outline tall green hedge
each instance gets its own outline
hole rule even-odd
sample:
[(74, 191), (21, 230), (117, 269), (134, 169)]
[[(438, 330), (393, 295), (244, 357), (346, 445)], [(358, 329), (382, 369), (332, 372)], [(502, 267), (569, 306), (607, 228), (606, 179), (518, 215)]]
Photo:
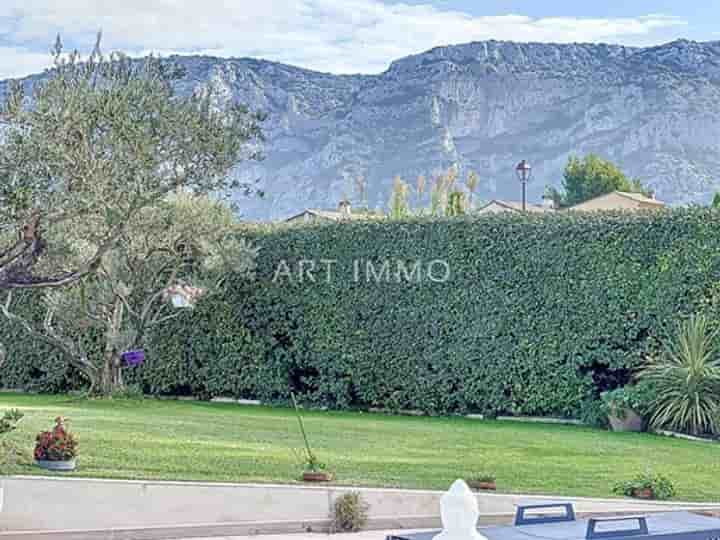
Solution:
[[(211, 299), (149, 338), (146, 366), (128, 372), (128, 378), (152, 393), (183, 393), (205, 396), (226, 395), (282, 402), (292, 389), (314, 404), (333, 408), (372, 407), (422, 410), (431, 413), (465, 412), (578, 415), (602, 390), (625, 383), (646, 355), (657, 354), (678, 317), (697, 310), (716, 311), (716, 287), (720, 271), (720, 212), (706, 209), (681, 209), (650, 213), (588, 213), (423, 220), (401, 222), (375, 221), (255, 230), (249, 233), (261, 248), (256, 280), (233, 280), (225, 297)], [(29, 342), (14, 330), (2, 327), (1, 337), (11, 336), (11, 358), (1, 372), (3, 386), (34, 386), (57, 391), (79, 385), (74, 374), (62, 368), (54, 354)], [(446, 261), (451, 274), (447, 281), (419, 280), (366, 280), (366, 261), (378, 269), (387, 260), (395, 270), (399, 261), (409, 267), (418, 260), (426, 270), (432, 260)], [(315, 282), (299, 278), (298, 267), (301, 260), (316, 261)], [(335, 260), (329, 280), (322, 260)], [(293, 270), (291, 278), (284, 272), (274, 281), (279, 268)], [(433, 277), (441, 277), (443, 267), (437, 263)], [(361, 271), (356, 280), (355, 260)]]

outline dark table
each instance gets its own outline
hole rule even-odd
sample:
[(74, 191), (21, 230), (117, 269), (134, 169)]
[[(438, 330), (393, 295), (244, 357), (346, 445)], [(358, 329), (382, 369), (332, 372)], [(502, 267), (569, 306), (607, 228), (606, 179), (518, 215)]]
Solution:
[[(604, 518), (576, 519), (574, 511), (570, 504), (563, 503), (555, 505), (531, 505), (518, 507), (514, 526), (498, 526), (478, 527), (478, 531), (490, 540), (627, 540), (720, 540), (720, 519), (682, 511), (652, 514), (645, 516), (628, 516)], [(386, 540), (432, 540), (440, 531), (388, 536)], [(564, 515), (549, 515), (543, 514), (532, 516), (529, 513), (553, 507), (565, 509)]]

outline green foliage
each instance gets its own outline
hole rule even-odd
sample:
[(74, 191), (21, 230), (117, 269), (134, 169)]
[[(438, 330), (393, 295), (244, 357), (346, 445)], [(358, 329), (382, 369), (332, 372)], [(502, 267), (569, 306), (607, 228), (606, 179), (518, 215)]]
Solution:
[(715, 193), (715, 194), (711, 203), (711, 207), (714, 208), (720, 208), (720, 193)]
[(141, 209), (150, 208), (180, 187), (196, 193), (212, 193), (231, 187), (252, 189), (233, 180), (227, 173), (240, 159), (260, 157), (245, 144), (260, 137), (259, 117), (236, 105), (221, 113), (213, 107), (214, 89), (188, 98), (174, 94), (173, 84), (183, 73), (174, 63), (151, 57), (138, 61), (117, 53), (102, 55), (98, 44), (90, 57), (82, 60), (76, 52), (64, 55), (59, 38), (54, 51), (54, 69), (32, 87), (32, 96), (26, 96), (23, 84), (12, 83), (0, 113), (5, 127), (0, 144), (0, 289), (64, 285), (93, 272), (103, 255), (111, 248), (126, 226)]
[(676, 335), (662, 355), (651, 359), (641, 373), (641, 378), (652, 382), (657, 389), (657, 396), (653, 403), (653, 412), (650, 423), (655, 427), (666, 427), (695, 434), (717, 434), (720, 409), (720, 359), (718, 355), (718, 329), (711, 327), (710, 321), (703, 315), (691, 315), (687, 320), (678, 324)]
[(393, 182), (393, 187), (389, 204), (390, 210), (389, 215), (391, 219), (399, 220), (400, 219), (406, 218), (410, 215), (409, 196), (409, 192), (410, 188), (408, 184), (403, 181), (399, 176), (396, 176)]
[[(5, 317), (24, 328), (28, 336), (45, 342), (62, 354), (66, 362), (81, 373), (90, 383), (90, 390), (106, 395), (122, 391), (122, 352), (142, 347), (151, 329), (181, 315), (181, 310), (174, 308), (170, 300), (171, 293), (183, 292), (191, 295), (191, 307), (199, 300), (222, 291), (225, 278), (230, 274), (252, 276), (257, 251), (238, 234), (238, 221), (228, 206), (207, 196), (179, 192), (153, 206), (136, 212), (102, 260), (95, 273), (74, 286), (47, 290), (44, 294), (45, 313), (41, 324), (33, 320), (26, 320), (13, 312), (12, 294), (8, 293), (6, 302), (0, 308)], [(90, 331), (105, 339), (102, 347), (89, 352), (82, 342), (84, 334)]]
[(447, 197), (442, 177), (436, 177), (430, 189), (430, 206), (429, 211), (430, 215), (434, 217), (441, 216), (444, 210), (443, 204)]
[(22, 460), (24, 452), (20, 444), (15, 439), (10, 436), (17, 428), (20, 421), (24, 418), (24, 414), (16, 409), (11, 409), (4, 412), (0, 420), (0, 474), (7, 474), (12, 471), (12, 467)]
[[(308, 405), (339, 409), (376, 407), (394, 410), (418, 409), (430, 414), (470, 412), (598, 417), (599, 393), (628, 384), (646, 357), (656, 356), (671, 336), (676, 317), (698, 312), (720, 317), (720, 234), (720, 214), (706, 207), (655, 213), (587, 213), (512, 215), (395, 221), (376, 220), (338, 224), (247, 229), (241, 233), (260, 248), (255, 281), (231, 275), (220, 294), (148, 332), (145, 365), (125, 372), (125, 383), (141, 385), (146, 393), (255, 398), (268, 403), (289, 403), (291, 390)], [(7, 344), (7, 360), (0, 370), (1, 385), (55, 391), (80, 387), (76, 372), (62, 366), (44, 344), (28, 339), (14, 324), (0, 326), (0, 340)], [(337, 259), (328, 280), (323, 266), (313, 280), (297, 278), (299, 261)], [(445, 282), (428, 280), (428, 264), (435, 259), (448, 262), (451, 277)], [(386, 260), (393, 261), (386, 278), (377, 282), (365, 271), (368, 260), (378, 268)], [(22, 295), (18, 309), (42, 321), (31, 295)], [(398, 260), (409, 267), (419, 260), (421, 271), (408, 280), (398, 269)], [(282, 260), (294, 271), (292, 276), (272, 280)], [(100, 345), (91, 330), (82, 337), (89, 353)], [(360, 272), (356, 279), (353, 263), (357, 259)]]
[(596, 399), (592, 396), (580, 403), (578, 407), (577, 416), (578, 419), (587, 425), (599, 428), (607, 428), (609, 425), (609, 421), (606, 409), (601, 400)]
[(649, 381), (641, 381), (637, 384), (633, 384), (618, 388), (612, 391), (604, 392), (601, 396), (604, 414), (612, 414), (620, 418), (624, 418), (628, 409), (635, 411), (638, 415), (645, 416), (651, 412), (653, 404), (658, 396), (658, 392), (654, 385), (650, 384)]
[(463, 216), (466, 212), (466, 205), (467, 207), (466, 197), (465, 193), (461, 191), (452, 191), (448, 197), (448, 203), (446, 211), (446, 215), (450, 217)]
[(354, 491), (339, 496), (334, 500), (331, 529), (331, 533), (340, 532), (357, 532), (363, 529), (367, 522), (369, 506), (364, 499), (360, 492)]
[[(134, 384), (127, 385), (113, 390), (110, 396), (113, 400), (141, 400), (145, 398), (145, 396), (142, 387), (139, 385), (134, 383)], [(82, 396), (85, 397), (91, 397), (89, 396)]]
[(17, 429), (17, 425), (24, 416), (23, 413), (16, 409), (12, 409), (5, 412), (1, 418), (0, 416), (0, 436), (7, 434)]
[(640, 473), (630, 480), (616, 484), (612, 490), (615, 494), (633, 497), (636, 496), (638, 491), (647, 490), (651, 490), (653, 499), (663, 500), (672, 498), (675, 494), (675, 489), (672, 481), (668, 478), (660, 474), (655, 473), (647, 469), (644, 473)]
[(466, 179), (465, 184), (469, 192), (469, 201), (468, 205), (472, 210), (473, 204), (473, 197), (479, 185), (479, 178), (476, 172), (472, 171), (469, 171)]
[[(430, 193), (430, 203), (429, 212), (431, 216), (439, 217), (445, 215), (460, 215), (460, 207), (462, 206), (464, 212), (464, 193), (460, 191), (455, 186), (458, 176), (458, 171), (453, 165), (443, 174), (435, 176)], [(477, 187), (477, 177), (470, 175), (465, 185)], [(461, 195), (455, 195), (455, 200), (451, 202), (450, 199), (452, 193), (457, 193)], [(472, 196), (472, 190), (469, 186), (468, 188)]]
[[(700, 210), (680, 210), (661, 216), (628, 213), (537, 216), (495, 216), (482, 218), (384, 223), (351, 223), (348, 227), (320, 226), (273, 231), (256, 238), (262, 247), (258, 271), (259, 285), (243, 299), (251, 331), (272, 344), (266, 361), (275, 366), (277, 399), (288, 398), (283, 383), (313, 404), (335, 408), (362, 407), (423, 410), (428, 413), (471, 412), (576, 416), (585, 402), (598, 398), (598, 392), (626, 384), (645, 356), (656, 352), (676, 314), (693, 310), (715, 278), (719, 242), (712, 228), (715, 219)], [(406, 262), (444, 260), (452, 270), (448, 282), (396, 279), (397, 272), (390, 272), (389, 279), (377, 283), (362, 270), (356, 280), (352, 261), (372, 261), (376, 266), (387, 259)], [(295, 269), (301, 260), (337, 259), (331, 280), (283, 279), (273, 283), (274, 270), (282, 259)]]
[[(593, 154), (589, 154), (582, 159), (575, 157), (570, 158), (565, 168), (562, 185), (564, 193), (560, 195), (561, 206), (572, 206), (613, 191), (636, 192), (643, 192), (643, 188), (638, 180), (629, 180), (624, 173), (611, 162), (603, 159)], [(548, 193), (554, 200), (558, 198), (558, 193), (552, 190)]]

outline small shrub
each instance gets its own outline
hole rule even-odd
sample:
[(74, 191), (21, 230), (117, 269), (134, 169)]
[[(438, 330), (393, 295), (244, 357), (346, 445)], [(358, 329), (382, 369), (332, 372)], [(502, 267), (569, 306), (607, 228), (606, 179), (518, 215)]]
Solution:
[(56, 425), (52, 430), (39, 433), (36, 438), (36, 444), (34, 452), (34, 458), (39, 461), (68, 461), (76, 457), (78, 453), (77, 438), (65, 427), (66, 419), (59, 417), (55, 419)]
[(496, 478), (495, 474), (485, 471), (481, 471), (483, 472), (478, 472), (474, 473), (467, 477), (468, 482), (473, 481), (471, 482), (478, 483), (486, 483), (495, 482)]
[(24, 414), (13, 408), (12, 410), (6, 411), (0, 419), (0, 473), (7, 474), (10, 472), (10, 467), (14, 466), (24, 457), (24, 453), (17, 441), (12, 439), (8, 436), (17, 429), (18, 425)]
[(608, 417), (604, 404), (601, 399), (586, 399), (580, 404), (578, 414), (578, 419), (587, 425), (600, 428), (606, 428), (608, 425)]
[(331, 527), (331, 532), (358, 532), (367, 524), (369, 506), (364, 500), (362, 496), (359, 492), (349, 492), (337, 498), (334, 503)]
[(19, 410), (15, 409), (10, 410), (5, 412), (1, 418), (0, 416), (0, 436), (11, 432), (16, 429), (18, 424), (24, 415)]
[(626, 411), (630, 409), (642, 416), (647, 415), (652, 409), (652, 405), (657, 398), (657, 392), (654, 386), (648, 381), (641, 381), (637, 384), (625, 386), (611, 391), (605, 392), (601, 395), (601, 410), (607, 415), (611, 414), (619, 418), (624, 419)]
[(675, 494), (674, 485), (670, 479), (662, 475), (649, 471), (639, 474), (630, 480), (616, 484), (612, 491), (616, 494), (632, 497), (637, 496), (637, 491), (651, 490), (653, 499), (667, 499), (672, 498)]

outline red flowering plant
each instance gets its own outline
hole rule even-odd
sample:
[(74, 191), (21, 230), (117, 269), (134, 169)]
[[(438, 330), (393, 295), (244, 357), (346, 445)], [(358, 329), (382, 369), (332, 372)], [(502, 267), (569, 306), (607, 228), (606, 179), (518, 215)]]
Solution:
[(77, 438), (65, 427), (66, 419), (62, 417), (55, 418), (55, 425), (52, 430), (39, 433), (36, 438), (36, 444), (34, 452), (35, 461), (69, 461), (73, 459), (77, 456)]

